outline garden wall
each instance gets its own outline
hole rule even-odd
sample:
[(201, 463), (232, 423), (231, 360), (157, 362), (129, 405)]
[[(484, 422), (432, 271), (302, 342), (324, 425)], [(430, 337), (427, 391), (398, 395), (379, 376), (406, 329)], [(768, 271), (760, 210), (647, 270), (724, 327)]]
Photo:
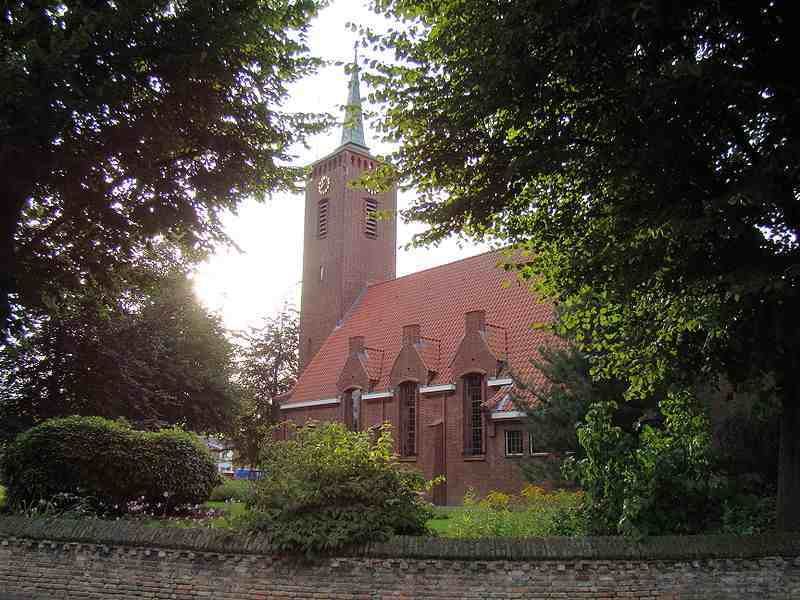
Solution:
[(569, 599), (574, 598), (721, 598), (800, 599), (800, 536), (653, 538), (641, 543), (615, 538), (462, 541), (430, 538), (399, 538), (311, 562), (274, 555), (264, 538), (211, 530), (157, 529), (122, 523), (94, 521), (37, 521), (4, 516), (0, 520), (0, 598), (7, 600), (94, 598), (123, 600), (146, 598), (257, 600), (272, 598), (343, 599), (404, 598), (408, 599), (515, 598)]

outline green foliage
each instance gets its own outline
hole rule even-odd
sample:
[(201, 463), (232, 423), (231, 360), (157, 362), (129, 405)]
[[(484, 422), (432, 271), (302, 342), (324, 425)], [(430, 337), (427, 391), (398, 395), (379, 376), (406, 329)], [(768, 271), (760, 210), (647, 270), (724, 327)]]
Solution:
[(0, 348), (0, 418), (6, 439), (47, 418), (78, 414), (127, 419), (136, 423), (182, 424), (194, 430), (228, 430), (235, 402), (229, 379), (232, 373), (232, 350), (219, 317), (208, 312), (197, 299), (190, 278), (170, 265), (170, 271), (159, 276), (157, 287), (146, 292), (133, 288), (124, 290), (112, 301), (87, 285), (82, 300), (66, 299), (61, 303), (52, 305), (48, 316), (29, 329), (27, 335)]
[(374, 10), (407, 20), (404, 27), (365, 36), (377, 46), (392, 49), (400, 64), (377, 65), (372, 77), (378, 98), (387, 103), (383, 131), (403, 144), (393, 160), (398, 175), (421, 192), (406, 215), (430, 226), (416, 241), (434, 242), (453, 232), (517, 242), (526, 251), (508, 262), (564, 308), (558, 331), (591, 357), (597, 378), (618, 378), (628, 383), (627, 398), (649, 398), (664, 385), (682, 385), (724, 373), (731, 382), (771, 376), (783, 403), (784, 422), (779, 500), (780, 527), (800, 530), (800, 415), (797, 373), (800, 368), (800, 312), (787, 308), (800, 305), (800, 181), (797, 170), (800, 129), (795, 118), (800, 82), (794, 70), (774, 68), (785, 57), (799, 54), (798, 13), (791, 3), (754, 0), (747, 2), (533, 2), (486, 3), (479, 0), (373, 0)]
[(737, 494), (723, 501), (723, 512), (719, 532), (740, 535), (751, 535), (774, 531), (776, 514), (776, 498), (772, 496), (762, 496), (750, 494)]
[(418, 472), (404, 469), (394, 456), (392, 439), (388, 426), (382, 429), (376, 441), (371, 441), (369, 433), (349, 431), (339, 422), (305, 426), (296, 430), (292, 439), (270, 445), (260, 466), (269, 476), (255, 483), (255, 493), (248, 503), (252, 516), (251, 527), (265, 532), (279, 549), (308, 554), (328, 552), (344, 546), (384, 539), (396, 534), (423, 534), (426, 530), (425, 524), (431, 513), (421, 495), (427, 484)]
[(222, 483), (213, 488), (209, 497), (209, 501), (216, 502), (232, 501), (241, 502), (246, 502), (249, 498), (253, 491), (253, 486), (252, 482), (245, 480), (236, 480), (224, 479)]
[(719, 518), (722, 483), (713, 476), (710, 430), (705, 414), (697, 405), (695, 398), (686, 392), (675, 392), (667, 395), (659, 404), (664, 418), (663, 429), (644, 425), (639, 436), (626, 432), (611, 420), (617, 404), (613, 402), (598, 402), (592, 406), (578, 430), (578, 436), (585, 453), (583, 458), (568, 462), (565, 467), (587, 493), (587, 501), (584, 508), (592, 533), (605, 534), (650, 535), (673, 533), (698, 533), (707, 529)]
[(273, 398), (290, 390), (296, 380), (299, 370), (299, 314), (295, 309), (287, 305), (275, 316), (266, 318), (260, 327), (251, 327), (248, 331), (237, 334), (237, 351), (236, 366), (237, 382), (252, 397)]
[(780, 427), (780, 406), (776, 398), (753, 398), (746, 390), (744, 394), (734, 394), (732, 398), (719, 402), (712, 420), (714, 443), (720, 469), (729, 477), (735, 480), (737, 486), (740, 490), (761, 495), (774, 492), (777, 486), (777, 466), (779, 451)]
[(0, 485), (0, 512), (2, 512), (5, 506), (6, 500), (6, 491), (4, 486)]
[(240, 461), (248, 465), (256, 465), (260, 455), (271, 438), (270, 429), (277, 420), (277, 397), (289, 391), (296, 381), (299, 371), (299, 323), (297, 310), (285, 305), (283, 310), (273, 317), (267, 318), (261, 327), (251, 327), (249, 331), (238, 334), (237, 339), (235, 370), (235, 379), (241, 398), (231, 429), (230, 438), (234, 445)]
[(204, 445), (196, 435), (176, 428), (152, 432), (135, 431), (126, 424), (97, 417), (73, 417), (49, 420), (21, 434), (10, 444), (4, 457), (3, 472), (10, 508), (17, 509), (49, 502), (64, 494), (91, 500), (98, 509), (120, 513), (125, 512), (130, 502), (162, 506), (166, 512), (179, 505), (204, 501), (219, 479), (214, 462)]
[(489, 537), (507, 537), (568, 536), (581, 535), (583, 526), (579, 509), (583, 500), (582, 492), (562, 490), (548, 492), (538, 487), (529, 485), (518, 495), (512, 496), (499, 492), (490, 492), (485, 499), (478, 500), (471, 491), (465, 496), (463, 508), (454, 511), (441, 531), (441, 536), (470, 539)]
[[(526, 423), (531, 434), (536, 451), (552, 453), (547, 457), (528, 457), (521, 462), (521, 466), (528, 481), (534, 482), (562, 480), (561, 464), (567, 454), (580, 458), (584, 453), (578, 441), (576, 425), (582, 422), (592, 403), (602, 399), (622, 399), (625, 389), (624, 383), (617, 380), (598, 380), (592, 377), (590, 360), (580, 351), (567, 342), (540, 348), (539, 353), (540, 357), (532, 362), (547, 381), (544, 385), (533, 385), (522, 381), (516, 382), (522, 397), (516, 402), (527, 414)], [(629, 403), (623, 406), (614, 417), (630, 429), (633, 419), (641, 415), (641, 410)]]
[(330, 119), (282, 110), (291, 83), (314, 70), (320, 61), (307, 55), (306, 30), (320, 3), (313, 0), (194, 0), (187, 2), (144, 0), (135, 2), (82, 2), (16, 3), (5, 6), (0, 31), (0, 88), (5, 92), (0, 118), (0, 172), (7, 174), (0, 220), (0, 330), (5, 334), (11, 312), (13, 325), (24, 328), (35, 312), (63, 294), (80, 293), (87, 281), (109, 291), (131, 274), (126, 269), (158, 238), (175, 251), (196, 261), (226, 237), (220, 223), (223, 211), (234, 209), (244, 197), (262, 198), (274, 190), (293, 189), (302, 176), (300, 168), (289, 167), (288, 149), (328, 123)]

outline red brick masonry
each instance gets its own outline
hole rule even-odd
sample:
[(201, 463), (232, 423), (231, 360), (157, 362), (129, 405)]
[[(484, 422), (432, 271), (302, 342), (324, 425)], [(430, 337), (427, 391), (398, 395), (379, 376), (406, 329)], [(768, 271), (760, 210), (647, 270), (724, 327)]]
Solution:
[(95, 522), (36, 522), (13, 518), (0, 518), (0, 598), (7, 600), (95, 598), (126, 600), (137, 598), (256, 600), (277, 598), (340, 599), (478, 599), (569, 598), (708, 599), (719, 598), (800, 599), (800, 536), (654, 538), (644, 543), (608, 538), (529, 540), (524, 541), (490, 540), (475, 542), (412, 538), (402, 538), (311, 562), (270, 555), (262, 538), (239, 536), (207, 530), (157, 530), (123, 524)]

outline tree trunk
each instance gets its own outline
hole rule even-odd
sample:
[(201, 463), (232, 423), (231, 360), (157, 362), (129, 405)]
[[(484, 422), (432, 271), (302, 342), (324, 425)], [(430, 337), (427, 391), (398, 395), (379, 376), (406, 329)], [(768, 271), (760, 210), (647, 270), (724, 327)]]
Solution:
[(777, 527), (779, 531), (800, 532), (800, 399), (797, 394), (800, 387), (796, 382), (792, 381), (784, 387), (783, 406), (781, 421), (778, 479), (777, 516)]

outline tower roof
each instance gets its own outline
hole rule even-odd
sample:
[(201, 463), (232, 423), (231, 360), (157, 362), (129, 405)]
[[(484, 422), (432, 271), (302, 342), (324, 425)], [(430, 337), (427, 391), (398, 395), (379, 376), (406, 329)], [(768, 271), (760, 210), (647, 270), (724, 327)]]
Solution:
[(361, 100), (357, 47), (357, 43), (355, 49), (355, 53), (349, 86), (347, 102), (345, 110), (345, 119), (342, 130), (341, 146), (351, 143), (366, 148)]

